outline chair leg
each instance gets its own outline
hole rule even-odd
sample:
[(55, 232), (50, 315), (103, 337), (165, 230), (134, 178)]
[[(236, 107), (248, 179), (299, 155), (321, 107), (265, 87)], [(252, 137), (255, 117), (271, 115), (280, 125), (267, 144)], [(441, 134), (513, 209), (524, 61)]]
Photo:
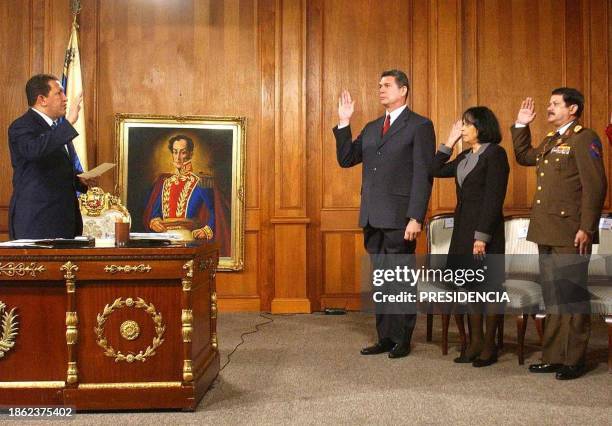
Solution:
[(441, 315), (442, 319), (442, 354), (447, 356), (448, 352), (448, 334), (450, 319), (450, 315), (448, 314), (443, 314)]
[(498, 344), (497, 342), (498, 349), (500, 352), (503, 348), (504, 336), (504, 315), (499, 313), (498, 318)]
[(467, 350), (467, 339), (464, 321), (464, 315), (462, 314), (454, 314), (455, 321), (459, 332), (460, 337), (461, 351), (461, 355), (462, 357), (465, 353), (466, 348)]
[(468, 319), (467, 323), (468, 333), (468, 341), (471, 345), (472, 339), (472, 329), (470, 321)]
[(433, 319), (433, 314), (429, 313), (427, 313), (427, 322), (426, 341), (431, 343), (432, 339)]
[(605, 315), (605, 321), (607, 325), (608, 331), (608, 372), (612, 374), (612, 315)]
[(534, 314), (533, 317), (538, 335), (540, 340), (540, 345), (542, 345), (543, 337), (543, 333), (545, 322), (545, 315), (541, 314)]
[(517, 315), (517, 330), (518, 352), (518, 357), (519, 365), (524, 365), (524, 345), (525, 337), (527, 322), (529, 316), (526, 314)]

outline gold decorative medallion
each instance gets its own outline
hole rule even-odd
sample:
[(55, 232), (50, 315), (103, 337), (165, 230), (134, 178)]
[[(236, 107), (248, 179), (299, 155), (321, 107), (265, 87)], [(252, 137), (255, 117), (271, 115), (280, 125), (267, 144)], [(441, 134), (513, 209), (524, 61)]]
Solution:
[[(111, 305), (107, 304), (102, 313), (97, 315), (97, 325), (94, 329), (97, 339), (96, 341), (99, 346), (104, 349), (104, 354), (109, 357), (115, 357), (115, 362), (124, 361), (130, 363), (137, 361), (145, 362), (148, 357), (152, 357), (164, 341), (163, 336), (165, 332), (165, 325), (163, 325), (162, 317), (161, 313), (157, 312), (153, 304), (148, 304), (141, 298), (134, 299), (130, 298), (125, 299), (117, 298)], [(138, 354), (132, 353), (124, 354), (120, 351), (116, 351), (107, 341), (104, 332), (105, 323), (109, 316), (116, 310), (124, 308), (125, 307), (133, 307), (145, 310), (151, 317), (155, 325), (156, 336), (153, 339), (152, 344), (148, 346), (144, 351), (140, 351)], [(122, 336), (126, 338), (122, 331)], [(121, 327), (123, 328), (124, 322)]]
[(46, 271), (45, 265), (40, 265), (35, 262), (31, 262), (29, 265), (22, 263), (18, 263), (10, 262), (6, 264), (0, 264), (0, 275), (5, 275), (11, 277), (18, 276), (22, 277), (28, 274), (34, 278), (38, 273), (42, 273)]
[(5, 353), (9, 351), (15, 344), (15, 338), (18, 334), (18, 324), (17, 319), (18, 315), (14, 313), (16, 309), (14, 306), (9, 312), (5, 312), (6, 305), (1, 301), (0, 303), (1, 329), (2, 333), (0, 337), (0, 358), (4, 357)]
[(140, 334), (140, 330), (139, 326), (137, 322), (132, 320), (126, 320), (121, 324), (120, 329), (121, 336), (127, 340), (135, 340)]

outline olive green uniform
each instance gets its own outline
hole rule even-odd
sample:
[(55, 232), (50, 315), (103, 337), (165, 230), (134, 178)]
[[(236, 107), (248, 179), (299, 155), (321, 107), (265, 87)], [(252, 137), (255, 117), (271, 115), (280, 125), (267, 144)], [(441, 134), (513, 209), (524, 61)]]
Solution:
[(607, 184), (602, 157), (602, 145), (596, 133), (574, 122), (562, 135), (550, 132), (537, 148), (532, 147), (529, 126), (511, 128), (515, 154), (519, 164), (536, 167), (537, 178), (536, 187), (527, 239), (538, 244), (540, 256), (540, 279), (547, 312), (543, 342), (543, 362), (551, 364), (579, 365), (583, 363), (590, 331), (589, 299), (586, 284), (588, 269), (588, 257), (578, 257), (574, 241), (577, 231), (582, 230), (592, 235), (595, 243), (598, 239), (598, 226), (606, 194)]

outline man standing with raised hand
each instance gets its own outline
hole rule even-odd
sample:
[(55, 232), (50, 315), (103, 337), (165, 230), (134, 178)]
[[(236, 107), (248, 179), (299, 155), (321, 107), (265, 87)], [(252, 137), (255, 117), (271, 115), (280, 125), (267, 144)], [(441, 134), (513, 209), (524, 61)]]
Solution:
[[(375, 269), (381, 266), (381, 255), (395, 256), (399, 255), (407, 257), (415, 251), (417, 238), (421, 231), (431, 193), (432, 181), (429, 172), (435, 149), (435, 135), (432, 122), (410, 110), (406, 105), (410, 85), (406, 74), (398, 69), (382, 72), (379, 84), (379, 98), (386, 111), (385, 115), (367, 124), (353, 142), (350, 121), (354, 111), (354, 102), (346, 89), (342, 92), (338, 106), (339, 123), (333, 130), (336, 139), (337, 159), (340, 167), (352, 167), (362, 162), (362, 187), (359, 226), (363, 228), (365, 248), (372, 258)], [(363, 356), (389, 352), (389, 358), (400, 358), (409, 354), (411, 337), (416, 321), (416, 313), (381, 313), (376, 315), (378, 342), (361, 350)]]
[(555, 373), (558, 380), (576, 379), (586, 372), (584, 362), (590, 331), (590, 312), (589, 295), (586, 285), (589, 258), (592, 243), (597, 242), (599, 221), (605, 198), (607, 185), (602, 158), (602, 146), (597, 133), (580, 125), (578, 121), (584, 108), (584, 97), (578, 90), (564, 87), (553, 90), (547, 110), (547, 120), (556, 129), (547, 135), (537, 148), (532, 147), (529, 125), (536, 117), (533, 98), (526, 98), (522, 103), (515, 125), (511, 129), (516, 157), (519, 164), (526, 166), (536, 166), (537, 187), (532, 207), (530, 224), (527, 239), (538, 244), (541, 286), (547, 313), (543, 339), (542, 363), (530, 365), (529, 370), (534, 373)]
[(73, 164), (76, 154), (72, 141), (78, 134), (73, 125), (78, 119), (82, 99), (80, 94), (75, 106), (66, 116), (67, 99), (59, 81), (54, 75), (40, 74), (30, 78), (26, 85), (26, 94), (29, 107), (27, 112), (13, 122), (8, 129), (8, 137), (13, 173), (13, 190), (9, 210), (9, 233), (11, 239), (72, 238), (82, 234), (82, 220), (76, 194), (77, 190), (86, 193), (88, 185), (95, 184), (95, 179), (87, 179), (78, 176)]

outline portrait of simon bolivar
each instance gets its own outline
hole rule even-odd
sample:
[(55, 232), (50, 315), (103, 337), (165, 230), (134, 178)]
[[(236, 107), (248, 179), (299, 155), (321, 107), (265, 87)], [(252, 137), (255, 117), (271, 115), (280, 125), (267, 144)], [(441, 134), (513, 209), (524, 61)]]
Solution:
[[(218, 242), (222, 267), (224, 258), (235, 256), (236, 249), (240, 250), (241, 235), (234, 235), (242, 232), (241, 215), (236, 215), (234, 209), (243, 209), (242, 200), (238, 195), (241, 191), (242, 159), (235, 157), (242, 152), (240, 148), (242, 128), (229, 125), (150, 123), (137, 122), (125, 120), (119, 122), (119, 175), (122, 197), (132, 217), (132, 232), (170, 232), (180, 235), (184, 241), (203, 240)], [(236, 269), (236, 264), (241, 264), (241, 259), (233, 259), (230, 269)]]

